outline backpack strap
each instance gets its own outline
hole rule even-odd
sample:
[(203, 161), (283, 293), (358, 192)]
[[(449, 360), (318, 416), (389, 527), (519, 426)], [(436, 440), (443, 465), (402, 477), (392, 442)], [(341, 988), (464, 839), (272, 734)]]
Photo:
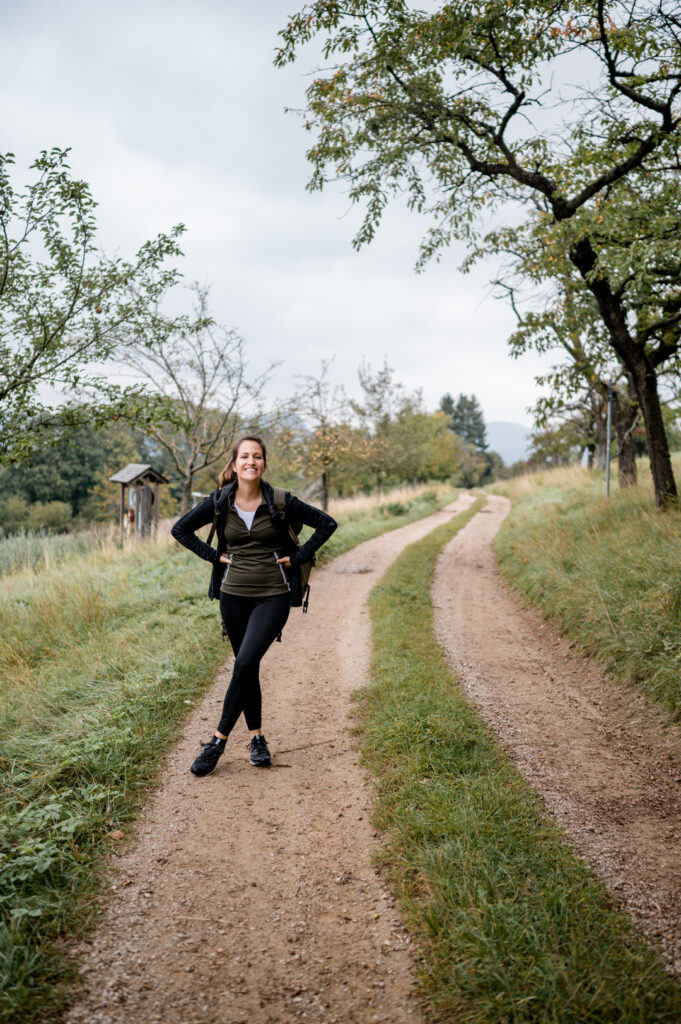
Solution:
[(218, 520), (218, 512), (217, 501), (214, 497), (213, 512), (213, 518), (209, 534), (207, 540), (208, 545), (211, 545), (216, 532)]
[(215, 535), (217, 524), (217, 510), (214, 514), (212, 523), (210, 531), (207, 540), (207, 544), (210, 546)]

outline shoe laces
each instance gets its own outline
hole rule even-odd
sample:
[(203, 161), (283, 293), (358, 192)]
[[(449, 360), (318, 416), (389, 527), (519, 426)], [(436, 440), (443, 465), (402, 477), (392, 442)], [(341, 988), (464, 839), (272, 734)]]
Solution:
[(221, 753), (223, 752), (223, 748), (221, 749), (212, 739), (204, 743), (202, 740), (200, 744), (202, 747), (202, 753), (206, 753), (208, 750), (212, 750), (214, 749)]

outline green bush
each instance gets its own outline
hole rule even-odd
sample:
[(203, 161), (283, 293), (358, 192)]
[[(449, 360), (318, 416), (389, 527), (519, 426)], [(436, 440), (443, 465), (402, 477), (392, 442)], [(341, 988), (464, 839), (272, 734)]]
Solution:
[(410, 505), (398, 501), (389, 503), (385, 506), (382, 506), (388, 516), (399, 516), (408, 515)]
[(28, 504), (25, 499), (18, 496), (12, 495), (5, 500), (0, 506), (0, 527), (4, 535), (13, 534), (26, 529), (28, 514)]
[(11, 495), (0, 506), (0, 536), (31, 532), (37, 532), (64, 533), (72, 523), (72, 508), (67, 502), (59, 501), (29, 503), (21, 496)]
[(61, 501), (53, 501), (46, 503), (35, 503), (29, 506), (28, 513), (27, 527), (29, 531), (37, 531), (44, 530), (49, 532), (58, 533), (66, 532), (72, 522), (72, 512), (71, 507), (68, 503)]

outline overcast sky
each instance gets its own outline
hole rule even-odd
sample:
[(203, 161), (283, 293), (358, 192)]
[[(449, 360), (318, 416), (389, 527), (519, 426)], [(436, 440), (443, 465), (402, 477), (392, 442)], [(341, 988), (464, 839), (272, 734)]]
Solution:
[(181, 221), (186, 225), (184, 278), (210, 283), (215, 318), (244, 335), (254, 373), (273, 360), (284, 360), (271, 385), (272, 393), (290, 394), (295, 374), (317, 373), (322, 359), (335, 355), (332, 377), (353, 391), (362, 357), (378, 367), (385, 357), (407, 388), (420, 387), (432, 409), (445, 391), (477, 394), (487, 419), (530, 423), (526, 408), (537, 398), (533, 378), (552, 362), (532, 355), (515, 362), (507, 356), (506, 339), (515, 322), (509, 308), (489, 295), (494, 263), (464, 277), (457, 270), (463, 250), (454, 249), (420, 276), (413, 269), (425, 223), (402, 207), (392, 208), (375, 243), (357, 254), (350, 245), (358, 220), (340, 186), (312, 196), (304, 189), (310, 172), (304, 155), (311, 138), (285, 106), (299, 107), (316, 58), (312, 50), (294, 67), (281, 71), (271, 65), (279, 31), (296, 0), (260, 0), (252, 4), (227, 0), (116, 0), (0, 0), (3, 42), (0, 78), (1, 146), (17, 155), (16, 182), (28, 179), (28, 165), (41, 149), (70, 146), (73, 174), (88, 181), (99, 206), (100, 243), (105, 250), (129, 257), (143, 241)]

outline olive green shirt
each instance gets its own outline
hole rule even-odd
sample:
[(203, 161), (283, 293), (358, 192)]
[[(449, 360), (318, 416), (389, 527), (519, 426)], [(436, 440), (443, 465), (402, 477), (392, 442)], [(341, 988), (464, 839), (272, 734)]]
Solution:
[(225, 521), (224, 536), (231, 564), (226, 565), (220, 591), (234, 596), (263, 597), (287, 593), (290, 589), (286, 571), (282, 565), (277, 564), (276, 559), (287, 554), (282, 548), (281, 538), (273, 526), (267, 506), (263, 500), (256, 510), (250, 531), (230, 502)]

